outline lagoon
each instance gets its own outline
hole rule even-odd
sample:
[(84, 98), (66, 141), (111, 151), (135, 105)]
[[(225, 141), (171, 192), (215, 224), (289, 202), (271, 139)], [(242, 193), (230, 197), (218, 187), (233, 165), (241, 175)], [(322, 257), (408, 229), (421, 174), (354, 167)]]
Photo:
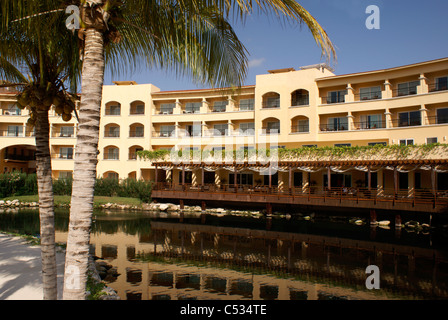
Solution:
[[(352, 217), (287, 215), (270, 219), (264, 217), (245, 217), (227, 214), (214, 215), (186, 214), (181, 223), (178, 214), (155, 212), (97, 211), (94, 215), (91, 238), (91, 253), (111, 268), (104, 281), (116, 291), (122, 300), (373, 300), (448, 299), (448, 238), (446, 229), (442, 226), (425, 231), (406, 228), (396, 229), (392, 226), (371, 226), (367, 224), (355, 225)], [(13, 210), (0, 212), (0, 230), (35, 235), (39, 233), (39, 218), (36, 210)], [(68, 210), (56, 210), (56, 241), (62, 243), (66, 242), (68, 225)], [(368, 290), (364, 284), (368, 276), (365, 271), (369, 265), (377, 265), (380, 270), (381, 285), (379, 290)]]

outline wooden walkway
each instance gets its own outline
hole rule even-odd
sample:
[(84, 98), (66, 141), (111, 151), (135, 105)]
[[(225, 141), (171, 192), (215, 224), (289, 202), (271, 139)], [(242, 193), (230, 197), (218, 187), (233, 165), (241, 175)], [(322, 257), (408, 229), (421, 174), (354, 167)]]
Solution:
[(429, 213), (448, 213), (448, 194), (444, 192), (429, 193), (416, 191), (412, 194), (402, 192), (397, 194), (392, 190), (373, 190), (350, 188), (340, 188), (322, 191), (313, 191), (309, 188), (306, 192), (294, 189), (283, 191), (276, 188), (236, 188), (229, 186), (220, 187), (216, 186), (210, 186), (198, 187), (186, 185), (180, 185), (172, 187), (165, 184), (157, 184), (152, 192), (152, 198), (156, 200), (190, 200), (208, 202), (239, 203), (266, 205), (295, 205), (299, 206), (351, 208), (399, 211)]

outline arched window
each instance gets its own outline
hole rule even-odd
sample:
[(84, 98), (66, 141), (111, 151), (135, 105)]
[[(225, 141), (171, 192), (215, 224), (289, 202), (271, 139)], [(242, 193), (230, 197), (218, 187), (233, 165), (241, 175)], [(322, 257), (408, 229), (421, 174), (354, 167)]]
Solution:
[(270, 92), (263, 95), (263, 109), (280, 108), (280, 96), (278, 93), (274, 92)]
[(280, 120), (276, 118), (268, 118), (264, 120), (263, 121), (263, 132), (264, 130), (266, 134), (280, 134)]
[(145, 113), (145, 103), (141, 101), (136, 101), (132, 103), (130, 109), (130, 115), (144, 115)]
[(106, 108), (105, 115), (108, 116), (117, 116), (121, 115), (121, 104), (117, 102), (110, 102), (106, 104)]
[(132, 138), (143, 138), (144, 136), (144, 125), (139, 123), (135, 123), (130, 126), (130, 130), (129, 137)]
[(105, 126), (105, 130), (104, 135), (105, 138), (119, 138), (120, 136), (120, 127), (119, 125), (114, 123), (115, 124), (109, 124)]
[(291, 106), (302, 106), (309, 105), (309, 93), (308, 91), (303, 89), (301, 89), (294, 91), (291, 95)]
[(309, 120), (307, 117), (303, 116), (297, 116), (291, 120), (291, 133), (308, 133), (310, 128), (309, 127)]
[(119, 160), (119, 148), (114, 146), (109, 146), (104, 149), (104, 160)]
[(137, 154), (139, 151), (143, 151), (144, 149), (143, 147), (139, 146), (133, 146), (129, 148), (129, 155), (128, 159), (131, 160), (136, 160), (138, 159)]

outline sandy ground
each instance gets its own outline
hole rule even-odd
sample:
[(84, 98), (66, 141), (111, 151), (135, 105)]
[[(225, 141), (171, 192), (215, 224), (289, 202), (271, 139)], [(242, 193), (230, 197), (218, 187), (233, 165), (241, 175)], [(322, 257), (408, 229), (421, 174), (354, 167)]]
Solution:
[[(0, 300), (43, 300), (43, 295), (41, 271), (41, 252), (39, 246), (29, 246), (22, 238), (13, 237), (0, 233)], [(65, 254), (61, 252), (57, 254), (58, 280), (58, 294), (60, 300), (62, 298), (63, 272), (64, 268)]]

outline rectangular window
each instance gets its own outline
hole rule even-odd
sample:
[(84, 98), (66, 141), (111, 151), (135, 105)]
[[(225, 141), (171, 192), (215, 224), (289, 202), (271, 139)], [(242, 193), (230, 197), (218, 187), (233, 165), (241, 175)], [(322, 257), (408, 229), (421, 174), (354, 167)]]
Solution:
[(437, 109), (437, 124), (443, 124), (448, 123), (448, 108), (440, 108), (442, 109)]
[(401, 139), (400, 141), (400, 145), (414, 145), (414, 139)]
[(340, 103), (344, 103), (345, 101), (345, 95), (347, 94), (347, 90), (342, 90), (338, 91), (333, 91), (328, 93), (327, 98), (327, 103), (329, 104)]
[(174, 113), (175, 104), (173, 103), (167, 103), (165, 104), (161, 104), (160, 110), (161, 114), (169, 115)]
[(398, 84), (398, 96), (402, 96), (413, 95), (417, 94), (417, 88), (420, 84), (420, 81), (413, 81), (409, 82)]
[(378, 145), (387, 146), (387, 142), (371, 142), (373, 143), (368, 143), (368, 146), (374, 146)]
[(363, 88), (360, 89), (360, 99), (361, 101), (366, 100), (371, 100), (380, 99), (382, 98), (382, 94), (381, 87), (379, 86), (375, 87)]
[(343, 143), (341, 144), (336, 144), (333, 146), (338, 147), (351, 147), (351, 144), (349, 143)]
[(74, 127), (72, 126), (63, 126), (65, 127), (61, 127), (60, 133), (60, 137), (70, 137), (74, 136)]
[(218, 125), (214, 125), (214, 135), (217, 136), (223, 136), (227, 135), (228, 131), (228, 124), (216, 124)]
[(186, 130), (188, 134), (188, 136), (193, 137), (198, 137), (202, 136), (202, 125), (200, 124), (196, 124), (198, 125), (188, 125), (186, 126)]
[(190, 114), (196, 113), (200, 113), (200, 109), (202, 104), (201, 102), (188, 102), (190, 103), (186, 103), (185, 112), (185, 113)]
[(8, 134), (6, 134), (10, 137), (22, 137), (24, 136), (23, 131), (23, 126), (8, 126)]
[(59, 158), (62, 159), (69, 159), (69, 160), (73, 159), (73, 156), (74, 148), (70, 147), (61, 147), (60, 149)]
[(399, 127), (418, 126), (422, 125), (421, 124), (421, 112), (419, 111), (415, 111), (411, 112), (407, 112), (399, 113), (399, 124), (398, 122)]
[(254, 109), (255, 100), (253, 99), (242, 99), (241, 98), (239, 107), (240, 111), (253, 111)]
[(213, 112), (226, 112), (226, 110), (228, 105), (228, 101), (218, 101), (214, 103), (213, 108)]
[(348, 130), (348, 119), (345, 117), (339, 117), (337, 118), (329, 118), (328, 121), (327, 130), (330, 131), (344, 131)]
[(316, 148), (319, 146), (315, 145), (302, 145), (303, 148)]
[(426, 144), (433, 144), (438, 143), (438, 138), (436, 137), (431, 137), (426, 139)]
[(382, 115), (378, 114), (379, 115), (363, 115), (360, 117), (361, 121), (359, 125), (359, 129), (372, 129), (383, 128), (384, 126), (383, 127)]
[(175, 126), (173, 125), (169, 125), (171, 126), (161, 126), (160, 129), (160, 137), (170, 137), (175, 135)]
[(435, 89), (437, 91), (448, 90), (448, 77), (439, 77), (441, 78), (436, 78)]
[(253, 123), (240, 123), (239, 127), (240, 133), (240, 135), (253, 136), (255, 133), (255, 123), (251, 122)]
[(10, 104), (8, 109), (9, 115), (16, 116), (20, 116), (22, 114), (22, 110), (18, 108), (16, 104)]

